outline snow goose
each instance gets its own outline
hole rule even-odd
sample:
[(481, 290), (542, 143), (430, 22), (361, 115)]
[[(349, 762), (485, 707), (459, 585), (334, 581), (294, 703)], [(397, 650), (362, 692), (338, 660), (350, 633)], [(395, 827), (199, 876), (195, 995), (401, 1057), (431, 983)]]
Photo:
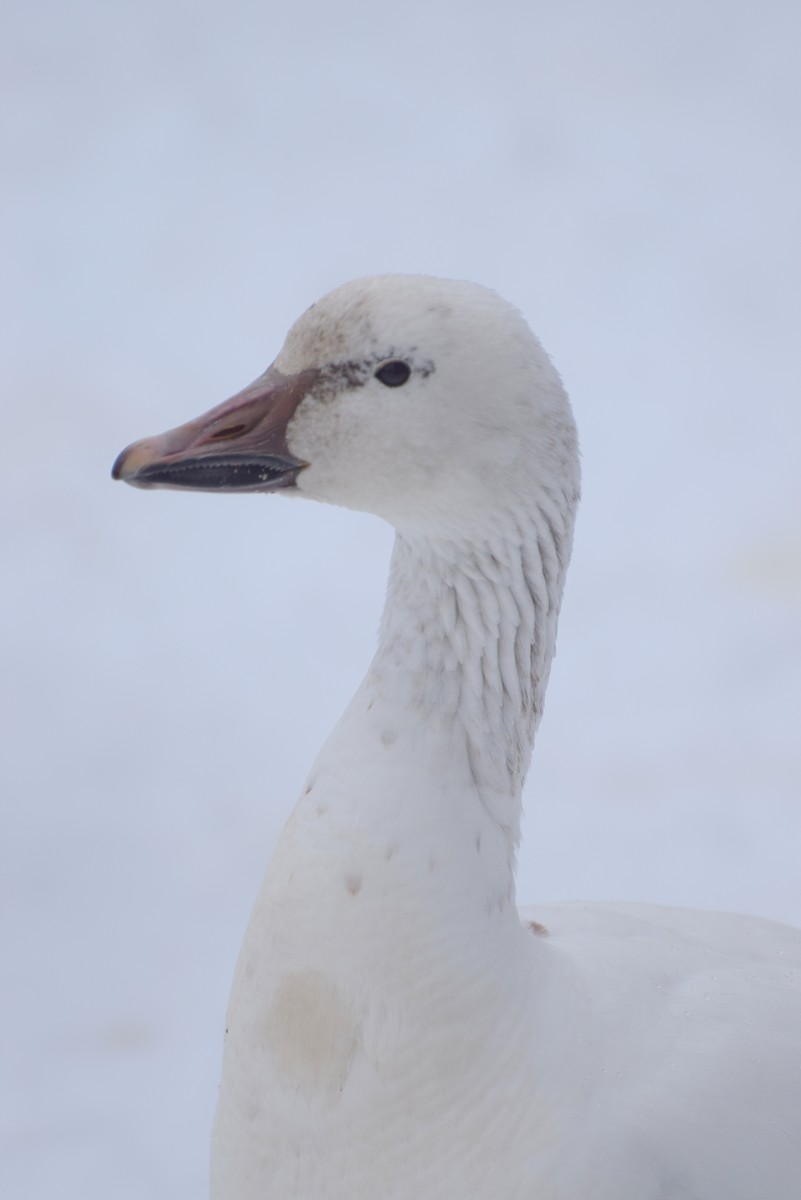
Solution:
[(270, 864), (247, 931), (233, 983), (212, 1156), (212, 1196), (220, 1200), (798, 1200), (801, 1173), (801, 932), (753, 918), (641, 906), (567, 905), (537, 908), (537, 922), (515, 908), (514, 867), (524, 781), (548, 677), (579, 489), (578, 443), (569, 404), (554, 368), (516, 310), (482, 286), (424, 277), (386, 276), (347, 283), (314, 305), (296, 322), (273, 366), (252, 385), (205, 416), (124, 450), (112, 473), (136, 486), (292, 494), (377, 513), (397, 530), (378, 649), (366, 677), (317, 759)]

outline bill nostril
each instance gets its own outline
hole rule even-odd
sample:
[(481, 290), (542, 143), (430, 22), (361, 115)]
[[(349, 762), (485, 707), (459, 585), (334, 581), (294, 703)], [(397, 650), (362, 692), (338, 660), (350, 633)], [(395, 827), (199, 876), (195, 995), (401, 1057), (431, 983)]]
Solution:
[(245, 423), (236, 425), (228, 426), (209, 434), (205, 441), (221, 441), (233, 438), (247, 431), (248, 427)]

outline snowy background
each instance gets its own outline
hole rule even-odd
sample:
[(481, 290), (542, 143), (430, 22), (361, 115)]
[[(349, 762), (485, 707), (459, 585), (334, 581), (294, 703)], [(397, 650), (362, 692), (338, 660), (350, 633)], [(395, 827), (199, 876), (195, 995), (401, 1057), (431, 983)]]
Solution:
[(541, 0), (265, 3), (161, 0), (7, 0), (0, 39), (3, 217), (2, 667), (0, 1194), (12, 1200), (181, 1200), (203, 1196), (227, 991), (240, 937), (267, 858), (315, 751), (360, 678), (373, 648), (391, 536), (376, 520), (283, 499), (139, 493), (109, 481), (110, 464), (125, 443), (195, 416), (261, 373), (302, 308), (345, 278), (395, 269), (477, 279), (519, 304), (553, 356), (572, 394), (584, 444), (584, 499), (548, 705), (528, 786), (519, 899), (626, 898), (751, 911), (801, 924), (801, 456), (799, 70), (801, 11), (795, 1)]

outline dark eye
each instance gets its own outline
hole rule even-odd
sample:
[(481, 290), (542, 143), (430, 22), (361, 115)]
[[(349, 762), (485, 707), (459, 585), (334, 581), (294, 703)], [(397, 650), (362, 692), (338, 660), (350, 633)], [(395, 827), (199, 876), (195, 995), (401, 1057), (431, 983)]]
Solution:
[(399, 387), (407, 382), (411, 374), (411, 368), (407, 363), (401, 360), (392, 360), (385, 363), (375, 371), (375, 377), (387, 387)]

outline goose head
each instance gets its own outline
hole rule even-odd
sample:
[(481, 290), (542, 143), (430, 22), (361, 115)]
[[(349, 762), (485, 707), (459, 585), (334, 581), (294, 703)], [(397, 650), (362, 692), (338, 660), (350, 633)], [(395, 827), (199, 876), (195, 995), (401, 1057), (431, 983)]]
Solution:
[(488, 289), (471, 283), (420, 276), (387, 275), (348, 282), (313, 305), (295, 323), (273, 365), (253, 384), (203, 416), (165, 434), (132, 444), (117, 458), (112, 475), (136, 486), (239, 492), (282, 491), (377, 514), (404, 532), (446, 536), (481, 535), (481, 529), (547, 498), (562, 497), (556, 507), (572, 514), (578, 492), (578, 459), (575, 429), (569, 404), (556, 371), (517, 310)]

